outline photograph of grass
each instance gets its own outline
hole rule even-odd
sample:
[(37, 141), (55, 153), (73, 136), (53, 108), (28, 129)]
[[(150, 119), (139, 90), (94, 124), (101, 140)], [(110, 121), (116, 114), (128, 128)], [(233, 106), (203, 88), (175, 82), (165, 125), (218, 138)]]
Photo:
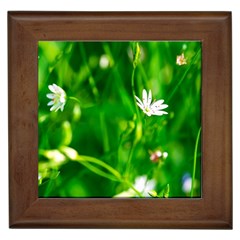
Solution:
[(38, 154), (38, 191), (39, 197), (64, 197), (75, 198), (106, 197), (173, 198), (181, 197), (186, 198), (201, 197), (201, 67), (202, 50), (200, 41), (136, 41), (114, 42), (104, 41), (100, 42), (40, 41), (38, 45), (38, 99), (39, 103), (38, 116), (39, 147)]

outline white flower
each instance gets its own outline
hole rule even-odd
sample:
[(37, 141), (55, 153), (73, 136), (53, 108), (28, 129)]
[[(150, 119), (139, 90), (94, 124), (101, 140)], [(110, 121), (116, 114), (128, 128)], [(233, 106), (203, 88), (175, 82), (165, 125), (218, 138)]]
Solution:
[(148, 192), (154, 189), (156, 185), (156, 181), (154, 179), (148, 180), (146, 175), (142, 175), (144, 176), (138, 176), (135, 180), (134, 186), (142, 195), (146, 197), (149, 196)]
[(66, 94), (64, 90), (60, 87), (55, 84), (51, 84), (53, 85), (49, 85), (48, 88), (53, 92), (46, 95), (51, 100), (48, 104), (48, 106), (53, 106), (50, 109), (50, 111), (58, 111), (60, 108), (62, 112), (66, 103)]
[(168, 157), (168, 153), (166, 152), (162, 152), (159, 150), (155, 150), (157, 151), (151, 152), (150, 159), (152, 162), (158, 162), (160, 160), (164, 160)]
[(163, 152), (163, 157), (164, 159), (168, 157), (168, 153), (167, 152)]
[(176, 64), (180, 66), (183, 65), (187, 64), (186, 58), (184, 57), (184, 53), (180, 54), (182, 55), (177, 56), (176, 60)]
[[(136, 177), (133, 187), (144, 197), (150, 197), (149, 192), (153, 192), (153, 191), (156, 186), (156, 181), (153, 179), (148, 180), (147, 176), (145, 175), (141, 176)], [(135, 191), (131, 188), (129, 188), (129, 189), (118, 194), (113, 197), (138, 197), (138, 196)]]
[(189, 175), (188, 173), (184, 175), (182, 179), (182, 191), (186, 193), (190, 193), (191, 192), (192, 184), (192, 179), (190, 175), (190, 173)]
[(161, 110), (167, 108), (168, 106), (167, 104), (163, 104), (164, 100), (161, 100), (155, 101), (151, 104), (152, 99), (152, 95), (151, 90), (149, 90), (149, 94), (147, 96), (147, 92), (144, 88), (142, 94), (142, 102), (136, 95), (135, 97), (137, 101), (137, 105), (141, 108), (144, 113), (149, 116), (154, 115), (160, 116), (164, 114), (169, 114), (166, 112)]
[(159, 150), (156, 151), (152, 153), (151, 152), (150, 159), (153, 163), (154, 162), (158, 162), (158, 161), (162, 156), (162, 152)]
[(102, 69), (105, 69), (109, 67), (110, 63), (109, 59), (107, 55), (103, 55), (100, 57), (99, 64)]

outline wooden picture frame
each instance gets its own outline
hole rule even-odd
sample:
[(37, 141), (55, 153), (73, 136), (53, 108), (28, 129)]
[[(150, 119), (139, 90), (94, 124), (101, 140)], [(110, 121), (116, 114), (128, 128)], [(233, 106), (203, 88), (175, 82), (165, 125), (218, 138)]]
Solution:
[[(232, 65), (231, 48), (231, 12), (225, 12), (62, 12), (8, 12), (8, 21), (9, 111), (9, 219), (11, 228), (191, 228), (232, 229), (232, 133), (231, 70)], [(202, 197), (195, 199), (144, 199), (76, 198), (38, 198), (38, 61), (38, 40), (156, 40), (202, 40)]]

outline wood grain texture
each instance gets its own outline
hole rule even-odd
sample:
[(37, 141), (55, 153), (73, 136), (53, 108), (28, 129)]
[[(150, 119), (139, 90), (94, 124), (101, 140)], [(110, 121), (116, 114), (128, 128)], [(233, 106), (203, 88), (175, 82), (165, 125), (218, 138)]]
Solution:
[[(231, 13), (227, 12), (144, 12), (125, 13), (119, 12), (112, 13), (62, 12), (8, 12), (8, 19), (9, 109), (9, 213), (10, 228), (190, 228), (231, 229), (232, 225), (232, 107), (231, 96), (232, 92), (231, 73), (232, 62), (231, 51)], [(202, 198), (198, 199), (122, 199), (92, 198), (80, 199), (62, 198), (44, 199), (38, 198), (38, 85), (37, 46), (39, 40), (164, 40), (202, 40), (202, 158)]]

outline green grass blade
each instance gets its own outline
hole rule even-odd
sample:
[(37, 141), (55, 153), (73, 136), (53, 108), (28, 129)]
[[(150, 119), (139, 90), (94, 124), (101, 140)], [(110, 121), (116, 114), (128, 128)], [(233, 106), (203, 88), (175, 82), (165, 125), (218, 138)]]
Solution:
[(78, 162), (87, 168), (91, 171), (98, 175), (113, 181), (118, 181), (120, 180), (111, 175), (99, 169), (88, 162), (82, 161), (80, 161)]
[(122, 180), (122, 178), (119, 172), (113, 168), (109, 165), (102, 161), (96, 158), (87, 156), (79, 155), (78, 154), (76, 161), (77, 159), (80, 163), (84, 162), (88, 162), (95, 163), (95, 164), (100, 166), (104, 168), (109, 171), (112, 175), (116, 177), (117, 179)]
[(193, 197), (194, 185), (195, 177), (196, 173), (196, 169), (197, 153), (198, 147), (200, 136), (201, 131), (201, 127), (200, 127), (198, 132), (195, 145), (194, 154), (194, 160), (193, 167), (192, 180), (191, 193), (191, 197)]

